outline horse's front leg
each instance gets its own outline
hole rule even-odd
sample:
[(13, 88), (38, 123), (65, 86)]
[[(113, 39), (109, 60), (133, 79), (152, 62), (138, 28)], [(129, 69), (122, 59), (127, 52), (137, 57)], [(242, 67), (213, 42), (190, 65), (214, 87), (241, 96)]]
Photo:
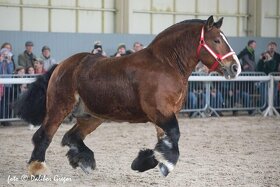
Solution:
[(156, 126), (158, 139), (158, 143), (156, 145), (154, 150), (147, 149), (140, 151), (137, 158), (133, 162), (131, 166), (133, 170), (136, 170), (142, 172), (147, 170), (153, 168), (158, 165), (161, 172), (166, 177), (174, 168), (178, 160), (179, 156), (179, 151), (178, 144), (180, 133), (177, 119), (174, 113), (172, 116), (167, 118), (160, 116), (156, 122)]
[[(161, 128), (163, 132), (159, 133), (158, 134), (158, 143), (157, 143), (154, 151), (154, 155), (156, 159), (159, 163), (159, 168), (161, 172), (164, 176), (167, 176), (169, 172), (171, 172), (176, 164), (178, 160), (179, 156), (179, 151), (178, 142), (180, 137), (180, 133), (177, 119), (175, 115), (173, 115), (173, 116), (169, 118), (164, 120), (159, 124), (159, 128)], [(158, 132), (160, 131), (159, 129)]]

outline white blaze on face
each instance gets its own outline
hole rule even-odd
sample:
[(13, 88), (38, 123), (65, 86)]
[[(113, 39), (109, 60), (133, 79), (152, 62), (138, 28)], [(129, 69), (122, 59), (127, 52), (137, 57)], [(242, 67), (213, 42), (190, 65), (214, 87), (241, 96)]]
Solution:
[[(238, 66), (236, 77), (241, 73), (241, 67), (240, 62), (236, 54), (235, 53), (231, 56), (233, 56), (233, 58), (236, 62)], [(222, 33), (220, 33), (220, 34), (230, 49), (232, 52), (233, 50), (229, 44), (224, 34)]]

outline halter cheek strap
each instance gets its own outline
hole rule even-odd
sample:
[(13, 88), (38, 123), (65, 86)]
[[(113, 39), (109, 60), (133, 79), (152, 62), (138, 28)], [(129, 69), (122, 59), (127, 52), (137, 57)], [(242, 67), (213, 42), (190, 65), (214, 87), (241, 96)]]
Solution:
[(217, 67), (220, 65), (222, 67), (224, 67), (223, 63), (222, 65), (222, 60), (223, 60), (235, 54), (235, 52), (231, 50), (230, 52), (224, 55), (223, 56), (219, 54), (214, 52), (206, 43), (204, 39), (204, 27), (203, 25), (201, 32), (201, 34), (198, 48), (197, 49), (197, 57), (199, 58), (201, 48), (203, 47), (214, 57), (215, 61), (211, 66), (209, 70), (210, 72), (214, 71), (219, 68)]

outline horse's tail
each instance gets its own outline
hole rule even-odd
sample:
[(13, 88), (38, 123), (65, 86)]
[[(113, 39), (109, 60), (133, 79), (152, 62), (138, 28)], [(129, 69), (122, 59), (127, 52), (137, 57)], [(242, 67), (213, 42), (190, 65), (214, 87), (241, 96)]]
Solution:
[(30, 84), (27, 91), (22, 94), (14, 104), (15, 114), (27, 122), (32, 124), (34, 125), (38, 125), (42, 124), (46, 114), (46, 96), (48, 84), (51, 76), (57, 65), (54, 65), (44, 74), (37, 77), (36, 81)]

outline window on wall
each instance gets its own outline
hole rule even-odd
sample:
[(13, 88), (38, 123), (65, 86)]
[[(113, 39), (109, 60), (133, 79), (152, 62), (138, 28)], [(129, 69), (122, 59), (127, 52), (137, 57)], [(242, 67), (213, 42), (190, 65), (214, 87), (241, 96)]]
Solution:
[(114, 33), (115, 17), (115, 0), (44, 0), (11, 0), (9, 1), (0, 1), (0, 16), (12, 18), (10, 19), (3, 19), (3, 21), (7, 20), (7, 24), (2, 22), (1, 30), (32, 31), (57, 32), (70, 32), (93, 33)]

